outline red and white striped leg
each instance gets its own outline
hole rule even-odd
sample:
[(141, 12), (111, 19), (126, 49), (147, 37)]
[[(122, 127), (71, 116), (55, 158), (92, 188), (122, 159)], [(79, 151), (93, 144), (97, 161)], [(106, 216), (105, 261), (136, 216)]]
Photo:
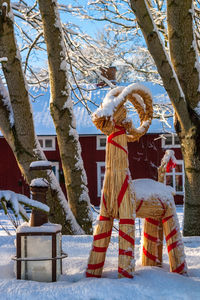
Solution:
[(159, 220), (157, 219), (150, 218), (146, 218), (144, 224), (143, 241), (142, 260), (142, 265), (145, 266), (157, 266), (158, 264), (158, 255), (159, 235)]
[(105, 216), (100, 216), (99, 219), (98, 223), (95, 228), (94, 232), (92, 249), (90, 253), (86, 274), (86, 277), (101, 277), (104, 264), (105, 260), (106, 252), (109, 244), (112, 231), (113, 221), (113, 219)]
[(170, 271), (176, 273), (183, 274), (187, 273), (187, 268), (185, 260), (184, 247), (179, 227), (178, 219), (176, 213), (175, 206), (173, 207), (169, 207), (163, 219), (162, 220), (167, 247), (168, 251), (170, 267)]
[(118, 276), (120, 277), (133, 278), (133, 275), (135, 267), (134, 255), (135, 237), (135, 223), (134, 219), (120, 219), (119, 222), (119, 251), (118, 272)]

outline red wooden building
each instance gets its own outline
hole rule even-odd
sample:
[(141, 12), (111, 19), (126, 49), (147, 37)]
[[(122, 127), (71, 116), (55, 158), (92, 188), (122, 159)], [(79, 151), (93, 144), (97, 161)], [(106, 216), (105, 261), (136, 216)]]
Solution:
[[(176, 191), (175, 199), (177, 204), (183, 203), (184, 189), (184, 171), (182, 157), (179, 143), (175, 134), (171, 133), (165, 134), (163, 128), (157, 120), (154, 120), (147, 134), (141, 138), (139, 142), (129, 143), (129, 162), (132, 179), (145, 178), (149, 178), (157, 180), (157, 169), (159, 166), (166, 149), (171, 149), (175, 151), (175, 155), (178, 161), (176, 168), (172, 172), (167, 174), (166, 179), (166, 183), (172, 185)], [(100, 134), (92, 124), (91, 119), (82, 107), (76, 106), (74, 111), (77, 121), (77, 130), (79, 134), (82, 151), (82, 156), (88, 179), (88, 185), (91, 203), (97, 206), (100, 202), (100, 197), (105, 168), (105, 151), (106, 137)], [(64, 180), (54, 127), (49, 112), (48, 107), (49, 95), (45, 94), (42, 101), (33, 104), (33, 108), (36, 127), (36, 133), (38, 134), (39, 140), (48, 160), (52, 162), (55, 174), (65, 193)], [(0, 135), (0, 190), (11, 190), (23, 194), (29, 195), (29, 187), (25, 182), (20, 172), (12, 152), (4, 138)], [(151, 90), (155, 91), (155, 85)], [(107, 91), (104, 87), (105, 94)], [(97, 92), (96, 95), (100, 96)]]

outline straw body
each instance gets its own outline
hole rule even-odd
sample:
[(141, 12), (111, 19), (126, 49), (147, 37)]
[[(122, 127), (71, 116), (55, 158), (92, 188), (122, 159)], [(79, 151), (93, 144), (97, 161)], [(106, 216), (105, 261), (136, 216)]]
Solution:
[(106, 169), (102, 195), (99, 221), (95, 229), (92, 250), (90, 254), (86, 275), (89, 277), (100, 277), (105, 259), (106, 252), (110, 239), (112, 228), (114, 218), (119, 219), (119, 254), (118, 269), (119, 277), (123, 277), (132, 278), (134, 270), (134, 242), (135, 226), (134, 215), (135, 208), (134, 206), (135, 202), (131, 193), (129, 182), (131, 180), (128, 168), (128, 157), (126, 132), (124, 128), (118, 125), (115, 125), (115, 129), (108, 139), (106, 151)]

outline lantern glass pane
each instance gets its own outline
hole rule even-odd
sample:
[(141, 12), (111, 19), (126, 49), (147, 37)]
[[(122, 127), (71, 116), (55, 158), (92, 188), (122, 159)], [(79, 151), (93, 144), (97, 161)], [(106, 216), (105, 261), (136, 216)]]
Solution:
[[(21, 239), (21, 257), (24, 258), (52, 258), (52, 236), (22, 236)], [(21, 279), (51, 282), (52, 280), (52, 262), (51, 260), (47, 261), (22, 261), (21, 268)]]

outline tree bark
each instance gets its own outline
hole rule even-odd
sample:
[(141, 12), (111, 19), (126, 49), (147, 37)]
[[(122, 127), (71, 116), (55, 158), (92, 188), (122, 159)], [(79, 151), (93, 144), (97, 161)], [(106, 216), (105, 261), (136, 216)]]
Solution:
[(197, 104), (200, 99), (199, 84), (199, 73), (197, 68), (198, 60), (196, 49), (196, 43), (194, 34), (193, 29), (193, 17), (192, 13), (193, 11), (192, 6), (193, 0), (176, 1), (172, 0), (167, 0), (167, 13), (168, 35), (170, 54), (171, 60), (176, 73), (183, 91), (185, 95), (185, 99), (191, 108), (195, 108)]
[(197, 105), (200, 100), (199, 83), (198, 59), (196, 51), (196, 43), (193, 30), (193, 19), (192, 15), (193, 9), (193, 1), (191, 0), (180, 1), (168, 0), (167, 5), (167, 15), (168, 31), (170, 50), (170, 54), (172, 62), (181, 86), (184, 93), (190, 115), (191, 125), (189, 130), (183, 131), (180, 127), (177, 120), (176, 129), (181, 145), (184, 162), (185, 176), (185, 199), (184, 224), (183, 235), (200, 235), (200, 153), (200, 119), (195, 114), (193, 110)]
[(160, 37), (157, 29), (147, 5), (146, 0), (130, 0), (131, 6), (136, 16), (139, 25), (141, 29), (147, 45), (149, 51), (153, 58), (159, 73), (163, 81), (163, 84), (169, 96), (173, 106), (175, 110), (179, 121), (182, 128), (186, 130), (191, 127), (191, 123), (190, 118), (187, 107), (187, 103), (185, 101), (185, 97), (181, 88), (175, 72), (172, 65), (169, 57), (166, 51), (163, 43)]
[(90, 208), (90, 203), (87, 186), (87, 179), (81, 156), (81, 148), (76, 130), (75, 119), (70, 92), (68, 85), (67, 65), (66, 60), (66, 48), (64, 42), (64, 38), (56, 2), (55, 0), (39, 0), (39, 6), (42, 18), (45, 39), (47, 48), (49, 71), (51, 94), (51, 101), (50, 105), (51, 113), (55, 126), (64, 175), (68, 201), (71, 209), (77, 221), (86, 233), (92, 234), (92, 216)]
[(182, 151), (184, 160), (185, 170), (185, 200), (184, 219), (183, 236), (200, 236), (200, 124), (197, 128), (192, 128), (190, 132), (181, 140), (182, 146)]
[[(4, 87), (1, 83), (0, 89), (1, 91), (0, 98), (0, 128), (12, 150), (14, 154), (19, 167), (28, 184), (33, 178), (29, 171), (30, 162), (37, 160), (46, 159), (46, 158), (40, 147), (34, 131), (33, 116), (26, 83), (21, 64), (21, 59), (14, 35), (13, 16), (10, 6), (10, 1), (0, 1), (0, 9), (4, 3), (4, 10), (5, 8), (5, 2), (7, 3), (7, 15), (0, 15), (0, 57), (6, 57), (8, 60), (2, 63), (3, 72), (7, 83), (9, 94), (9, 100), (7, 96), (6, 101), (9, 101), (10, 110), (6, 104)], [(83, 234), (84, 232), (77, 223), (70, 209), (60, 187), (56, 182), (55, 176), (46, 174), (47, 177), (50, 181), (51, 189), (51, 193), (49, 193), (48, 204), (51, 208), (50, 213), (50, 220), (56, 223), (60, 223), (63, 228), (63, 233), (68, 234)], [(12, 110), (14, 120), (13, 124), (9, 121), (9, 117)], [(39, 177), (39, 173), (34, 175)], [(56, 211), (54, 209), (56, 205)]]
[(184, 226), (183, 235), (200, 235), (200, 190), (199, 186), (200, 180), (200, 120), (194, 110), (200, 100), (199, 83), (198, 57), (196, 51), (193, 28), (193, 20), (192, 16), (193, 10), (192, 6), (193, 0), (187, 0), (183, 1), (171, 0), (167, 0), (167, 9), (168, 35), (171, 59), (167, 54), (160, 38), (152, 17), (145, 0), (130, 0), (132, 8), (143, 33), (145, 39), (149, 50), (156, 64), (159, 73), (163, 81), (164, 86), (169, 96), (174, 108), (176, 116), (175, 121), (175, 129), (179, 137), (184, 161), (185, 173), (185, 199)]

